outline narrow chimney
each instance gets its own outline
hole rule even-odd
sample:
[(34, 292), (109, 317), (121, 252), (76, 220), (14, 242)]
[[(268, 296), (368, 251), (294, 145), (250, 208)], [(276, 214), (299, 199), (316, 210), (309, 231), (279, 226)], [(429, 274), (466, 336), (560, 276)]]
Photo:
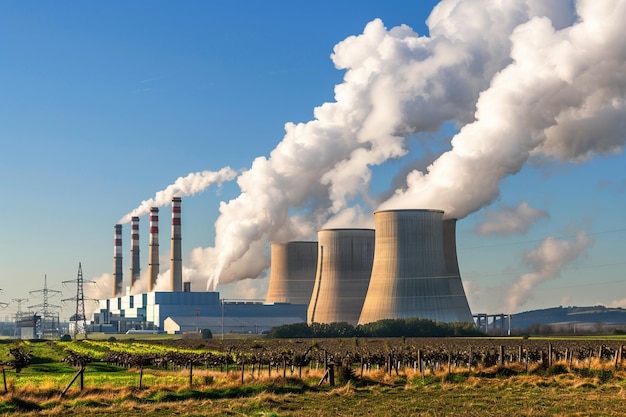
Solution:
[(140, 255), (139, 232), (139, 217), (131, 217), (131, 262), (130, 271), (131, 275), (130, 280), (130, 288), (132, 288), (139, 279), (140, 275)]
[(149, 271), (148, 292), (154, 291), (159, 273), (159, 251), (158, 228), (158, 213), (159, 209), (153, 206), (150, 210), (150, 234), (149, 247)]
[(112, 297), (117, 297), (122, 295), (123, 285), (122, 258), (122, 225), (117, 223), (114, 227), (114, 255), (113, 274)]
[(175, 292), (180, 292), (183, 290), (182, 279), (182, 270), (181, 227), (181, 197), (174, 197), (172, 200), (172, 219), (171, 242), (170, 276), (170, 291)]

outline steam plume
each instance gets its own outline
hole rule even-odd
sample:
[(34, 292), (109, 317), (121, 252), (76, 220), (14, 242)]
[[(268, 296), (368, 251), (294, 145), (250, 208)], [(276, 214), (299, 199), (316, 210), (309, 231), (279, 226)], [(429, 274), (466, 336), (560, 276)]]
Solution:
[(133, 216), (141, 216), (149, 213), (151, 207), (159, 207), (169, 205), (173, 197), (181, 197), (193, 195), (203, 191), (210, 186), (214, 184), (220, 185), (225, 182), (230, 181), (236, 178), (237, 174), (234, 170), (229, 167), (225, 167), (216, 172), (206, 171), (191, 173), (184, 177), (179, 177), (174, 183), (169, 185), (163, 190), (156, 193), (154, 197), (147, 200), (142, 201), (140, 205), (129, 213), (122, 217), (118, 223), (122, 224), (130, 221)]
[(498, 196), (500, 180), (509, 175), (516, 174), (531, 157), (556, 159), (568, 161), (583, 161), (595, 155), (621, 151), (626, 137), (626, 50), (619, 16), (626, 14), (626, 1), (606, 2), (580, 1), (576, 3), (579, 19), (571, 26), (556, 30), (548, 18), (535, 17), (515, 28), (510, 37), (512, 44), (511, 54), (512, 62), (495, 75), (488, 89), (482, 92), (476, 104), (476, 121), (464, 126), (452, 141), (453, 148), (435, 161), (425, 173), (414, 171), (407, 177), (407, 189), (397, 191), (396, 195), (384, 204), (383, 208), (415, 206), (444, 209), (448, 216), (462, 218), (488, 204)]
[[(405, 24), (388, 30), (378, 18), (366, 25), (363, 34), (350, 37), (336, 45), (332, 57), (336, 67), (346, 71), (343, 83), (335, 87), (335, 102), (324, 104), (314, 110), (315, 119), (307, 123), (285, 125), (286, 135), (268, 158), (257, 158), (249, 169), (238, 178), (241, 196), (221, 205), (216, 227), (215, 247), (196, 251), (199, 272), (211, 276), (207, 287), (212, 290), (218, 282), (225, 283), (248, 277), (256, 277), (268, 260), (262, 242), (273, 241), (278, 242), (305, 237), (332, 217), (362, 201), (375, 201), (367, 195), (372, 174), (370, 167), (406, 155), (406, 137), (417, 133), (437, 130), (446, 122), (464, 125), (473, 121), (479, 94), (490, 86), (495, 75), (512, 63), (510, 35), (520, 26), (540, 15), (560, 28), (571, 24), (575, 18), (569, 1), (553, 2), (548, 6), (541, 2), (453, 1), (443, 2), (435, 8), (428, 21), (431, 37), (420, 36)], [(467, 204), (470, 208), (491, 201), (491, 196), (477, 199), (470, 195), (474, 202)], [(496, 171), (487, 188), (492, 192), (502, 175)], [(256, 261), (256, 266), (242, 267), (247, 261)], [(421, 203), (410, 196), (414, 207)], [(446, 202), (444, 209), (456, 205)], [(291, 216), (294, 211), (299, 215), (297, 219)], [(216, 261), (207, 265), (209, 257)]]

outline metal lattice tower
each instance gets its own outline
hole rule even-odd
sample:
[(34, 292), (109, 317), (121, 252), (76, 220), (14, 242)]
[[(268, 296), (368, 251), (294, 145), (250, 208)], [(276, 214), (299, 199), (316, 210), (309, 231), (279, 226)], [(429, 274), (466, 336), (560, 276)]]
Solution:
[[(74, 337), (75, 339), (77, 334), (82, 333), (86, 336), (84, 337), (87, 338), (88, 330), (86, 319), (85, 308), (84, 283), (82, 269), (82, 265), (79, 261), (78, 271), (76, 280), (63, 281), (64, 284), (69, 283), (76, 283), (77, 287), (76, 296), (74, 297), (62, 300), (63, 302), (72, 301), (76, 302), (75, 314), (70, 317), (69, 321), (75, 322), (74, 331)], [(94, 283), (89, 281), (86, 283)]]
[(21, 337), (21, 324), (23, 319), (30, 314), (22, 312), (22, 303), (29, 300), (26, 298), (15, 298), (11, 300), (17, 303), (17, 310), (15, 316), (15, 320), (14, 337)]
[(34, 309), (41, 312), (41, 322), (40, 337), (45, 338), (50, 337), (55, 338), (59, 336), (59, 313), (52, 311), (62, 308), (59, 306), (50, 304), (49, 301), (50, 296), (61, 294), (61, 291), (48, 289), (47, 282), (47, 277), (45, 274), (44, 279), (44, 288), (39, 290), (30, 291), (30, 294), (41, 294), (44, 302), (33, 306), (29, 306), (30, 309)]
[(23, 302), (28, 301), (28, 299), (26, 298), (15, 298), (11, 300), (17, 303), (17, 308), (16, 317), (17, 317), (21, 316), (22, 312), (21, 307)]

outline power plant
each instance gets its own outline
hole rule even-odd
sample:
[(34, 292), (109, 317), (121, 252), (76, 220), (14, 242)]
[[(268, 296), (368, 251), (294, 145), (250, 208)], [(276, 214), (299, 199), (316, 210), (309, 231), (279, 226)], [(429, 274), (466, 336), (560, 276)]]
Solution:
[[(317, 257), (317, 242), (294, 242), (283, 245), (277, 245), (276, 266), (280, 266), (281, 253), (284, 264), (275, 274), (275, 299), (264, 303), (245, 300), (223, 300), (218, 292), (192, 292), (190, 282), (183, 283), (182, 268), (181, 197), (173, 197), (172, 202), (172, 220), (170, 256), (170, 273), (168, 291), (155, 291), (159, 272), (159, 246), (158, 207), (150, 208), (149, 270), (147, 276), (147, 293), (135, 294), (123, 294), (122, 265), (122, 224), (115, 225), (113, 289), (113, 298), (99, 300), (99, 308), (94, 314), (92, 324), (93, 331), (113, 333), (142, 331), (151, 332), (182, 332), (191, 327), (201, 325), (216, 333), (231, 332), (256, 333), (266, 331), (275, 326), (306, 321), (306, 309), (314, 283)], [(131, 217), (131, 290), (139, 278), (139, 218)]]
[(307, 319), (309, 323), (321, 323), (344, 322), (357, 325), (369, 284), (374, 254), (375, 231), (371, 229), (323, 229), (318, 231), (318, 251), (317, 272), (311, 300), (308, 307)]
[[(443, 219), (444, 211), (419, 209), (403, 210), (382, 210), (374, 213), (375, 229), (328, 228), (318, 230), (318, 241), (298, 241), (271, 244), (271, 259), (269, 286), (265, 302), (222, 300), (218, 292), (192, 292), (190, 282), (183, 283), (182, 264), (181, 197), (173, 197), (172, 210), (169, 283), (167, 291), (155, 291), (159, 270), (158, 207), (150, 208), (150, 227), (147, 294), (122, 294), (122, 224), (115, 225), (113, 285), (113, 298), (99, 301), (101, 309), (94, 314), (94, 331), (116, 332), (146, 330), (179, 332), (190, 328), (195, 317), (196, 328), (200, 322), (215, 331), (258, 332), (279, 325), (299, 322), (318, 323), (346, 322), (352, 325), (365, 324), (383, 319), (412, 318), (429, 319), (440, 322), (474, 322), (462, 284), (456, 251), (456, 219)], [(131, 290), (139, 279), (139, 217), (131, 217)]]
[[(407, 318), (415, 317), (443, 322), (473, 322), (472, 315), (463, 289), (456, 259), (456, 246), (453, 222), (444, 227), (443, 217), (444, 212), (440, 210), (388, 210), (375, 212), (375, 227), (376, 231), (374, 261), (369, 286), (358, 324), (364, 324), (384, 319)], [(444, 228), (448, 231), (444, 240)]]
[(271, 243), (271, 261), (269, 283), (266, 302), (274, 303), (309, 304), (315, 280), (318, 251), (318, 242), (293, 241), (286, 243)]

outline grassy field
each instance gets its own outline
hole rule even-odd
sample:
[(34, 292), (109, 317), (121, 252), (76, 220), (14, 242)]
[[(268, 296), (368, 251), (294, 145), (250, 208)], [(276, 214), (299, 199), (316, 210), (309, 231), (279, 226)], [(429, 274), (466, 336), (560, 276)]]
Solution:
[[(257, 372), (251, 368), (244, 368), (243, 375), (235, 363), (228, 374), (214, 367), (199, 367), (192, 370), (192, 381), (189, 385), (189, 369), (126, 368), (93, 360), (85, 370), (83, 391), (76, 382), (62, 398), (61, 393), (76, 374), (76, 368), (62, 361), (69, 349), (81, 349), (95, 357), (110, 351), (159, 352), (196, 352), (210, 349), (249, 350), (261, 341), (228, 341), (223, 346), (217, 340), (203, 345), (195, 341), (179, 344), (163, 344), (137, 340), (122, 342), (91, 341), (87, 342), (26, 342), (22, 346), (32, 354), (33, 362), (18, 374), (6, 366), (7, 393), (0, 384), (0, 415), (23, 416), (173, 416), (460, 416), (626, 416), (626, 372), (612, 360), (593, 359), (574, 366), (558, 362), (549, 367), (533, 365), (528, 369), (518, 362), (469, 370), (466, 366), (430, 367), (422, 373), (411, 367), (399, 369), (396, 373), (372, 368), (361, 376), (357, 370), (348, 375), (337, 372), (336, 385), (332, 387), (326, 382), (318, 386), (324, 371), (311, 363), (303, 369), (302, 378), (296, 378), (298, 371), (291, 369)], [(335, 340), (327, 344), (341, 350), (356, 345), (363, 348), (367, 341)], [(302, 345), (302, 341), (268, 342), (263, 349), (282, 349)], [(400, 341), (371, 341), (370, 345), (384, 345), (393, 350)], [(0, 356), (7, 359), (8, 349), (15, 344), (0, 344)], [(409, 342), (426, 346), (435, 342), (418, 340)], [(143, 384), (139, 390), (140, 373)], [(591, 340), (603, 344), (607, 341)]]

